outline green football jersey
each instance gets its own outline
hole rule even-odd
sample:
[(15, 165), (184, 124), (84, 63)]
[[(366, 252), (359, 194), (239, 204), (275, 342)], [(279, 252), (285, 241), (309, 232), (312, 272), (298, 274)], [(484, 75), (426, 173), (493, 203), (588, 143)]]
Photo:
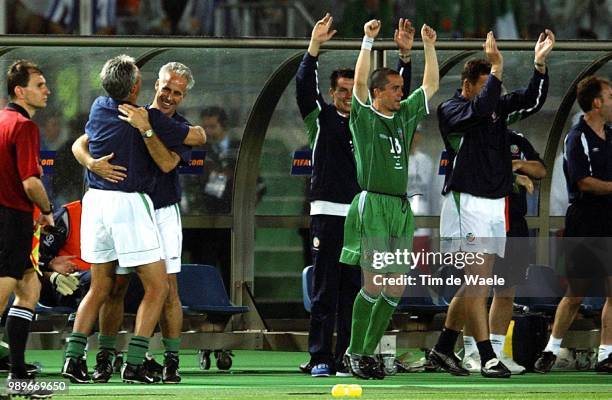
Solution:
[(350, 129), (352, 134), (357, 171), (358, 183), (363, 190), (396, 195), (405, 195), (407, 190), (408, 174), (408, 154), (414, 133), (418, 124), (428, 113), (427, 98), (422, 87), (416, 90), (406, 99), (401, 102), (400, 110), (391, 116), (386, 116), (373, 109), (369, 98), (367, 104), (363, 104), (353, 95), (350, 117)]

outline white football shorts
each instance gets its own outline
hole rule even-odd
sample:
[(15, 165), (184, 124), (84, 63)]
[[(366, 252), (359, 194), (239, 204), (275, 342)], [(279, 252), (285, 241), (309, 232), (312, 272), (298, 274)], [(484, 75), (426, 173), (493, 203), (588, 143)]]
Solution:
[(82, 203), (81, 232), (81, 251), (82, 259), (90, 263), (104, 263), (118, 260), (119, 265), (126, 267), (135, 267), (155, 262), (164, 258), (162, 246), (152, 202), (148, 195), (140, 193), (128, 193), (124, 192), (93, 189), (89, 189), (84, 195)]
[(505, 198), (492, 199), (475, 196), (465, 193), (451, 192), (444, 197), (440, 217), (440, 249), (443, 253), (460, 251), (477, 253), (496, 254), (503, 258), (505, 249), (506, 233)]
[[(181, 271), (182, 234), (182, 226), (179, 206), (178, 203), (173, 205), (165, 207), (155, 210), (155, 214), (158, 230), (160, 234), (164, 254), (164, 258), (167, 274), (175, 274)], [(131, 268), (126, 268), (118, 266), (115, 273), (123, 275), (133, 272)]]

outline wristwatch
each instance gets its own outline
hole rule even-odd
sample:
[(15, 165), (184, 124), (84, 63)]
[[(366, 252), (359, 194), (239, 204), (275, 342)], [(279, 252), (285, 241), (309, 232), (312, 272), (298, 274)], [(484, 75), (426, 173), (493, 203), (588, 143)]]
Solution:
[(144, 132), (141, 133), (142, 137), (146, 138), (150, 138), (154, 135), (154, 131), (151, 129), (149, 129)]
[(50, 207), (48, 211), (46, 212), (41, 209), (41, 211), (40, 209), (42, 215), (49, 215), (53, 213), (53, 209), (54, 209), (52, 204), (50, 204)]

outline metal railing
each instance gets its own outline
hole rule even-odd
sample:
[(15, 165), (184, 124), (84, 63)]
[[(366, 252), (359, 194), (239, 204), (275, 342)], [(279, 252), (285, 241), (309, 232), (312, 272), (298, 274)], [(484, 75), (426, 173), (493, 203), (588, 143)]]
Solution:
[[(297, 49), (305, 51), (309, 43), (309, 39), (303, 38), (234, 38), (184, 37), (179, 36), (165, 37), (135, 36), (94, 36), (72, 35), (51, 35), (47, 36), (35, 35), (5, 35), (0, 37), (0, 46), (46, 47), (51, 46), (74, 47), (108, 47), (189, 48), (203, 49), (207, 48), (252, 49)], [(587, 41), (571, 40), (555, 42), (555, 52), (564, 51), (589, 51), (608, 52), (612, 51), (612, 41)], [(436, 45), (436, 50), (482, 50), (482, 39), (471, 40), (437, 40)], [(335, 39), (321, 46), (321, 50), (360, 50), (361, 41), (353, 39)], [(533, 43), (517, 40), (498, 40), (498, 45), (501, 51), (510, 51), (514, 50), (533, 51)], [(391, 40), (377, 40), (373, 46), (373, 50), (397, 50), (397, 45)], [(415, 40), (412, 50), (423, 50), (422, 42)]]

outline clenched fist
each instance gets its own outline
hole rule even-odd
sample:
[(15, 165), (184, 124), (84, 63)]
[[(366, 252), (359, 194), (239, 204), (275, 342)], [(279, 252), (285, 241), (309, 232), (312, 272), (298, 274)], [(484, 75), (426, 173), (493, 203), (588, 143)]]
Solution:
[(380, 20), (369, 20), (364, 26), (364, 33), (367, 37), (372, 38), (376, 38), (380, 30), (381, 24)]

